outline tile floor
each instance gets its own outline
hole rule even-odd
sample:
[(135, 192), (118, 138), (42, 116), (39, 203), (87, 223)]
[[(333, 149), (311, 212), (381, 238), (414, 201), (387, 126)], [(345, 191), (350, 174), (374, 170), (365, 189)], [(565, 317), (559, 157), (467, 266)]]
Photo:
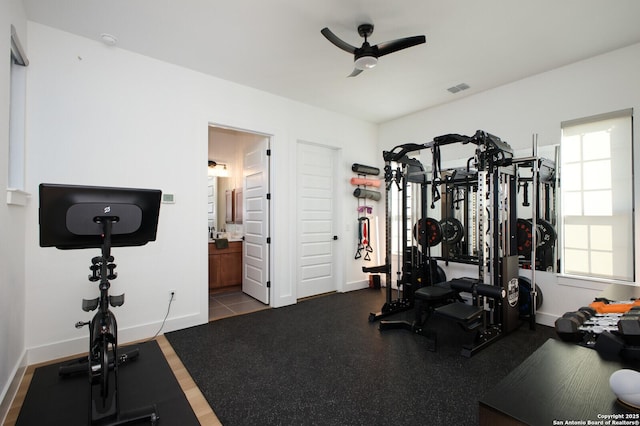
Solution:
[(210, 294), (209, 307), (209, 320), (212, 321), (237, 315), (249, 313), (265, 309), (269, 309), (269, 306), (262, 303), (240, 291), (223, 293)]

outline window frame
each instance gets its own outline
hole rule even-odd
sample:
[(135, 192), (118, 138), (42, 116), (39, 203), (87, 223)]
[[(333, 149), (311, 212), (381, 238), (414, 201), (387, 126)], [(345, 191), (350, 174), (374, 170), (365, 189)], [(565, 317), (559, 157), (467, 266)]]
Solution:
[(26, 139), (25, 135), (26, 121), (26, 67), (30, 64), (20, 41), (15, 27), (11, 24), (10, 47), (10, 94), (9, 123), (8, 164), (7, 177), (8, 181), (7, 196), (7, 204), (25, 206), (30, 195), (25, 191), (25, 157)]
[[(560, 208), (558, 213), (559, 231), (559, 247), (561, 264), (557, 274), (559, 284), (599, 290), (605, 285), (612, 283), (628, 285), (635, 285), (637, 275), (637, 268), (635, 256), (636, 250), (635, 201), (636, 186), (634, 168), (635, 160), (634, 143), (634, 130), (633, 109), (630, 108), (607, 113), (561, 122), (561, 148), (565, 129), (582, 125), (601, 122), (607, 120), (621, 118), (629, 118), (630, 155), (631, 161), (629, 173), (631, 182), (630, 193), (630, 210), (628, 214), (630, 221), (631, 234), (630, 241), (631, 254), (630, 259), (631, 276), (629, 280), (613, 277), (596, 276), (571, 272), (565, 272), (566, 264), (565, 244), (566, 232), (562, 198), (564, 194), (562, 187), (562, 178), (560, 184)], [(562, 177), (564, 163), (561, 155), (560, 162), (560, 174)], [(581, 158), (580, 165), (585, 162)], [(585, 192), (583, 188), (580, 192)]]

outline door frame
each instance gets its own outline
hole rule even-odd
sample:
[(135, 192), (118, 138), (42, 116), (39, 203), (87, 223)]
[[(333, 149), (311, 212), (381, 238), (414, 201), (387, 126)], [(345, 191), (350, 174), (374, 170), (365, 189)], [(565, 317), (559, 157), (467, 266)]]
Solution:
[[(275, 137), (274, 133), (255, 130), (221, 123), (214, 121), (207, 121), (207, 156), (209, 149), (209, 128), (213, 127), (231, 130), (239, 132), (261, 136), (268, 139), (268, 149), (272, 149), (273, 141)], [(273, 236), (273, 203), (267, 200), (267, 235)], [(267, 281), (272, 281), (273, 261), (272, 248), (272, 244), (267, 244), (268, 256), (267, 269), (266, 273), (267, 277)], [(269, 164), (267, 176), (268, 181), (267, 183), (269, 194), (273, 189), (272, 180), (273, 182), (273, 164)], [(273, 284), (269, 289), (269, 293), (268, 298), (270, 307), (274, 307), (274, 289)], [(205, 283), (207, 296), (207, 307), (209, 304), (209, 284), (207, 279)], [(208, 250), (206, 261), (208, 265)], [(244, 272), (244, 258), (243, 260), (243, 274)], [(267, 161), (271, 162), (270, 157)]]

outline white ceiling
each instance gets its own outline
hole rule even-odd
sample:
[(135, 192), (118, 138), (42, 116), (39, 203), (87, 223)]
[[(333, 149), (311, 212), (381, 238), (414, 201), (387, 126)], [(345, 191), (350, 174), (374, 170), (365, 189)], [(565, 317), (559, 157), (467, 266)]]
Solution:
[[(269, 0), (23, 0), (30, 20), (96, 40), (105, 32), (117, 36), (119, 47), (288, 98), (378, 123), (495, 87), (615, 49), (640, 42), (640, 0), (398, 0)], [(381, 57), (377, 67), (354, 78), (346, 78), (353, 68), (353, 56), (334, 46), (319, 33), (326, 26), (342, 39), (355, 46), (363, 44), (355, 28), (364, 22), (375, 24), (375, 31), (368, 41), (372, 44), (414, 35), (426, 35), (427, 43)], [(452, 95), (446, 88), (465, 82), (472, 88)]]

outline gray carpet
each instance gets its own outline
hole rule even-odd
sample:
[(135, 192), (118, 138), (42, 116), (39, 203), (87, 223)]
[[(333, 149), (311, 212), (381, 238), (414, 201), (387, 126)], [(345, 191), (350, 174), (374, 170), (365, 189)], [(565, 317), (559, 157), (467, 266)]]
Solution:
[[(170, 333), (166, 336), (223, 424), (227, 426), (242, 425), (378, 425), (382, 424), (473, 425), (478, 423), (478, 399), (555, 333), (552, 328), (539, 326), (532, 332), (526, 324), (469, 359), (460, 356), (461, 346), (471, 337), (454, 323), (433, 317), (428, 324), (438, 332), (438, 350), (430, 353), (424, 337), (400, 330), (379, 331), (377, 322), (368, 322), (369, 312), (379, 311), (384, 301), (384, 290), (366, 290), (342, 294), (335, 294), (305, 301), (292, 306), (224, 319), (204, 325)], [(395, 317), (412, 317), (408, 311)]]

